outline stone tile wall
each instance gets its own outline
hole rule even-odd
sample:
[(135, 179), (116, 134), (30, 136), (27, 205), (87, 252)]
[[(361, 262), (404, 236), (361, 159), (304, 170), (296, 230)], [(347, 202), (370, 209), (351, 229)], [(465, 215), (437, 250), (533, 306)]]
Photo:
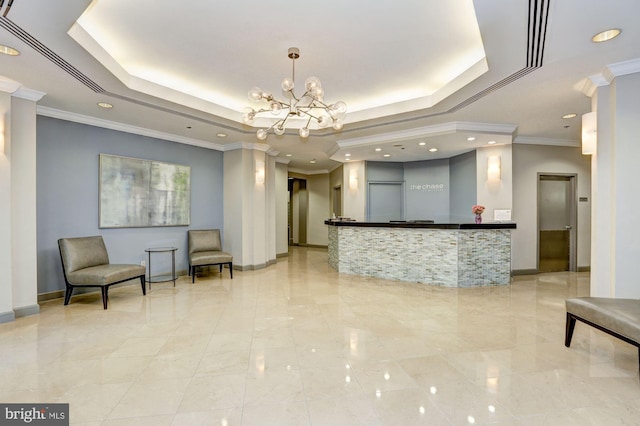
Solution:
[(417, 229), (334, 226), (329, 226), (329, 264), (339, 272), (451, 287), (468, 287), (509, 284), (511, 267), (511, 230), (500, 230)]

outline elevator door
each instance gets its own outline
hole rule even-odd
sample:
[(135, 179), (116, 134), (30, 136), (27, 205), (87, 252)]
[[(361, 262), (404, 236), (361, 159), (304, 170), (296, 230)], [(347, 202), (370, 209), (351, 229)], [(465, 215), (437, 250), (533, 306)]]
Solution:
[(576, 271), (576, 236), (575, 175), (546, 175), (540, 174), (538, 184), (538, 268), (539, 272)]

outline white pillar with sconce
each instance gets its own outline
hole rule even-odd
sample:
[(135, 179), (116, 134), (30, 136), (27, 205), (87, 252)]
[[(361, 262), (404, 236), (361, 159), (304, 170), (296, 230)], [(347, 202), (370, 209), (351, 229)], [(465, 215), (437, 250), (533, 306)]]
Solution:
[(44, 93), (24, 88), (18, 83), (0, 77), (0, 166), (0, 322), (10, 321), (17, 317), (39, 313), (37, 280), (36, 166), (36, 102), (43, 97)]
[[(484, 215), (484, 219), (487, 223), (493, 221), (495, 210), (511, 210), (513, 205), (512, 156), (512, 145), (492, 145), (494, 146), (481, 147), (476, 150), (477, 189), (477, 203), (486, 207)], [(518, 212), (512, 212), (512, 220), (516, 220), (515, 214)], [(471, 218), (471, 212), (469, 214)]]
[(597, 143), (592, 155), (592, 194), (591, 285), (591, 297), (640, 298), (640, 288), (637, 284), (637, 264), (640, 257), (640, 247), (637, 243), (638, 237), (638, 213), (640, 209), (640, 200), (637, 189), (640, 173), (637, 160), (640, 156), (640, 145), (637, 140), (640, 133), (640, 106), (637, 101), (640, 94), (640, 59), (607, 66), (601, 75), (592, 76), (585, 93), (592, 98), (592, 109), (597, 119)]
[(275, 168), (275, 157), (267, 153), (269, 146), (263, 144), (238, 143), (225, 146), (224, 159), (224, 196), (222, 201), (224, 208), (224, 249), (234, 256), (234, 268), (246, 270), (261, 269), (276, 261)]
[(347, 182), (342, 192), (343, 201), (342, 199), (343, 216), (360, 221), (364, 221), (366, 217), (366, 192), (365, 161), (351, 161), (343, 164), (343, 182)]

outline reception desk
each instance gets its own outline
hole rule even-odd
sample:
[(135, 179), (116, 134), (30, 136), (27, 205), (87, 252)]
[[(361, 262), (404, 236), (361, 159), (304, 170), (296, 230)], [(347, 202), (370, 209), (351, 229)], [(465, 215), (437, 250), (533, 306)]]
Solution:
[(329, 264), (339, 272), (344, 273), (421, 283), (449, 287), (471, 287), (509, 284), (511, 276), (511, 230), (517, 228), (514, 222), (477, 224), (471, 223), (445, 224), (418, 222), (401, 222), (379, 223), (327, 220)]

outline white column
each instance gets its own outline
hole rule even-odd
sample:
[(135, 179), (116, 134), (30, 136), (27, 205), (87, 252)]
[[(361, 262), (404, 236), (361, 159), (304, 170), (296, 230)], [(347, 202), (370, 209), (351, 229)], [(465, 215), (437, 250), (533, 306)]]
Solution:
[(0, 322), (9, 321), (14, 318), (39, 312), (37, 301), (37, 233), (36, 210), (36, 103), (45, 94), (22, 87), (19, 83), (0, 77), (0, 125), (1, 129), (0, 176)]
[[(486, 207), (483, 217), (484, 221), (493, 221), (494, 213), (494, 209), (512, 209), (513, 203), (513, 184), (512, 161), (512, 145), (499, 145), (477, 148), (476, 153), (477, 195), (477, 203)], [(488, 170), (489, 160), (492, 157), (498, 161), (500, 170), (499, 176), (490, 174)], [(512, 219), (516, 220), (514, 216), (512, 211)], [(470, 212), (471, 206), (468, 207)]]
[(10, 123), (11, 113), (11, 95), (0, 90), (0, 322), (12, 321), (15, 317), (13, 310), (13, 292), (11, 242), (11, 166), (7, 151), (9, 150), (11, 133)]
[(637, 101), (640, 94), (640, 72), (629, 73), (627, 68), (623, 74), (616, 76), (616, 66), (611, 67), (608, 74), (614, 76), (606, 84), (599, 86), (593, 103), (597, 112), (597, 149), (592, 160), (592, 197), (594, 204), (592, 219), (592, 256), (591, 295), (599, 297), (640, 298), (640, 286), (637, 282), (637, 266), (640, 253), (638, 222), (638, 213), (640, 209), (640, 200), (637, 189), (640, 173), (638, 162), (640, 155), (640, 145), (637, 141), (640, 133), (640, 106)]
[(366, 220), (366, 184), (365, 161), (356, 161), (354, 162), (345, 162), (343, 165), (343, 185), (342, 189), (343, 203), (343, 216), (349, 217), (358, 221), (362, 221)]
[(270, 199), (275, 197), (275, 161), (265, 152), (270, 148), (263, 144), (238, 143), (228, 147), (224, 154), (224, 194), (223, 198), (224, 214), (224, 249), (233, 255), (234, 267), (245, 270), (263, 268), (275, 261), (275, 225), (276, 221), (275, 200)]

